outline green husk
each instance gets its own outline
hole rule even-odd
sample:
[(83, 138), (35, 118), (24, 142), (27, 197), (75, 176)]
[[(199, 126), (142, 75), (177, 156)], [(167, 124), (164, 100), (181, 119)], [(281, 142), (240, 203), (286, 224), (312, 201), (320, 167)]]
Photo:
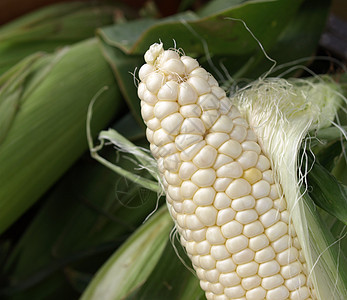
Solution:
[(168, 236), (173, 224), (172, 220), (165, 206), (158, 210), (154, 216), (137, 230), (109, 259), (98, 272), (82, 296), (80, 300), (96, 300), (123, 299), (138, 287), (141, 286), (151, 273), (163, 252), (168, 241)]
[[(316, 208), (314, 203), (307, 194), (303, 195), (309, 187), (306, 181), (306, 174), (311, 168), (308, 161), (299, 156), (301, 147), (309, 149), (309, 140), (304, 139), (311, 130), (311, 136), (314, 136), (316, 130), (331, 125), (341, 104), (339, 86), (326, 78), (317, 78), (309, 80), (296, 80), (286, 81), (282, 79), (276, 79), (260, 80), (235, 96), (233, 100), (247, 119), (258, 137), (264, 151), (271, 160), (275, 176), (280, 183), (287, 201), (287, 206), (305, 256), (309, 272), (309, 279), (313, 282), (316, 294), (320, 300), (331, 299), (346, 299), (347, 295), (346, 288), (347, 284), (346, 275), (346, 261), (337, 241), (333, 240), (330, 232), (326, 229)], [(331, 205), (335, 205), (332, 201)]]
[(94, 36), (96, 28), (114, 23), (114, 12), (121, 6), (111, 5), (77, 2), (63, 3), (48, 6), (28, 14), (0, 27), (0, 75), (16, 63), (25, 57), (39, 51), (53, 52), (55, 49), (81, 41)]
[[(75, 161), (87, 148), (87, 141), (85, 128), (88, 105), (95, 94), (102, 88), (108, 88), (99, 98), (93, 110), (93, 133), (97, 132), (109, 123), (121, 105), (121, 97), (111, 70), (100, 52), (97, 40), (91, 39), (51, 55), (45, 55), (39, 59), (31, 66), (29, 71), (20, 82), (13, 81), (14, 87), (3, 85), (8, 90), (21, 90), (17, 94), (15, 115), (11, 116), (12, 120), (0, 147), (0, 163), (1, 167), (0, 176), (0, 234), (10, 225), (48, 189)], [(15, 72), (10, 81), (16, 76)]]

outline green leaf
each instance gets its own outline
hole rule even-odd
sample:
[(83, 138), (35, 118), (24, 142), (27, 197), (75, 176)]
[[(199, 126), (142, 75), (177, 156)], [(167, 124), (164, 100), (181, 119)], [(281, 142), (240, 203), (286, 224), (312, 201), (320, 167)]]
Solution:
[(122, 245), (99, 271), (82, 296), (81, 300), (90, 300), (94, 299), (101, 300), (122, 299), (143, 283), (151, 273), (163, 252), (168, 240), (168, 236), (173, 224), (171, 217), (168, 212), (165, 206), (158, 210), (152, 218), (143, 225)]
[(136, 81), (133, 74), (138, 67), (142, 64), (142, 58), (139, 56), (127, 55), (120, 50), (109, 45), (102, 40), (101, 39), (102, 50), (104, 54), (105, 58), (109, 63), (117, 79), (119, 86), (126, 101), (134, 117), (140, 125), (144, 128), (143, 122), (141, 117), (139, 100), (138, 100), (136, 88)]
[[(231, 19), (242, 19), (249, 27), (265, 47), (272, 45), (276, 41), (276, 37), (283, 29), (294, 14), (302, 0), (288, 1), (290, 0), (268, 1), (251, 1), (237, 7), (232, 6), (222, 12), (198, 19), (195, 15), (190, 14), (178, 15), (174, 18), (165, 19), (157, 22), (151, 26), (151, 21), (136, 21), (123, 24), (121, 28), (117, 26), (107, 27), (99, 31), (106, 42), (121, 49), (128, 54), (143, 54), (151, 44), (160, 40), (166, 45), (172, 45), (173, 38), (179, 47), (182, 47), (186, 52), (204, 54), (207, 49), (203, 48), (207, 45), (211, 54), (221, 55), (242, 55), (252, 53), (258, 49), (258, 45), (251, 36), (240, 21), (236, 21)], [(135, 32), (134, 36), (131, 35), (134, 30)]]
[[(310, 196), (317, 205), (332, 215), (336, 217), (340, 220), (347, 225), (347, 186), (340, 183), (326, 170), (318, 163), (316, 161), (312, 166), (309, 173), (307, 174), (308, 184), (308, 192)], [(311, 164), (313, 160), (311, 158), (309, 163)]]
[[(49, 67), (49, 72), (47, 73), (45, 57), (37, 63), (38, 68), (28, 81), (22, 93), (26, 97), (20, 98), (21, 108), (17, 113), (5, 140), (0, 147), (0, 163), (1, 167), (0, 176), (0, 232), (2, 232), (28, 208), (66, 171), (87, 148), (87, 143), (85, 127), (88, 105), (95, 94), (102, 88), (107, 86), (108, 90), (102, 94), (94, 107), (93, 122), (93, 135), (109, 123), (115, 115), (121, 104), (121, 98), (111, 70), (101, 54), (96, 39), (86, 41), (53, 56), (54, 65)], [(42, 81), (37, 85), (39, 77)], [(46, 75), (43, 79), (42, 73)]]
[[(33, 12), (18, 19), (10, 23), (0, 27), (0, 74), (28, 55), (40, 51), (52, 52), (60, 47), (72, 44), (94, 36), (95, 28), (103, 26), (113, 23), (114, 11), (118, 10), (120, 5), (105, 5), (77, 2), (52, 5)], [(128, 14), (126, 9), (124, 13)]]
[[(72, 275), (68, 277), (63, 276), (68, 268), (73, 273), (83, 273), (87, 277), (96, 272), (101, 265), (112, 253), (145, 219), (155, 208), (158, 201), (157, 194), (132, 183), (112, 172), (94, 160), (89, 157), (82, 157), (76, 165), (68, 171), (41, 202), (45, 201), (32, 222), (26, 230), (4, 265), (5, 269), (1, 276), (9, 279), (9, 284), (1, 289), (0, 293), (8, 295), (12, 299), (72, 299), (70, 284), (67, 280), (74, 280)], [(109, 159), (115, 163), (114, 149), (102, 153)], [(122, 168), (126, 168), (131, 162), (125, 159), (121, 159), (117, 162)], [(82, 281), (76, 283), (81, 287)]]
[[(127, 300), (148, 299), (163, 299), (178, 300), (205, 299), (204, 291), (200, 287), (199, 281), (195, 274), (190, 271), (187, 266), (191, 264), (185, 253), (184, 253), (181, 245), (177, 241), (172, 246), (172, 242), (167, 244), (158, 263), (145, 283), (126, 298)], [(185, 266), (178, 256), (178, 255), (187, 262)], [(174, 251), (174, 246), (177, 252)]]
[(337, 299), (345, 299), (347, 296), (347, 260), (344, 252), (341, 246), (341, 239), (335, 239), (331, 232), (327, 227), (325, 223), (321, 218), (316, 206), (311, 198), (309, 193), (304, 193), (303, 198), (305, 205), (305, 223), (307, 226), (309, 232), (307, 244), (309, 245), (312, 256), (310, 259), (312, 259), (314, 263), (314, 270), (310, 273), (318, 286), (322, 288), (319, 289), (320, 294), (319, 295), (320, 299), (329, 299), (328, 297), (332, 295), (336, 295)]
[(30, 56), (24, 60), (19, 65), (14, 67), (13, 70), (9, 70), (8, 74), (4, 74), (0, 80), (4, 83), (0, 87), (0, 147), (7, 134), (10, 128), (18, 110), (20, 109), (23, 88), (27, 79), (33, 72), (33, 64), (44, 55), (40, 53), (37, 53), (31, 56)]

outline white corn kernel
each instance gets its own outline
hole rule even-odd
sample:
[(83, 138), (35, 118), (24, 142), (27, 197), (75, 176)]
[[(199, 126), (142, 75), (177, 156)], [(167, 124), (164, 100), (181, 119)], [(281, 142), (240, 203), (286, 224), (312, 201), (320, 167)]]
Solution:
[(242, 152), (242, 148), (239, 142), (232, 140), (228, 140), (228, 141), (224, 143), (219, 147), (218, 151), (219, 153), (227, 155), (234, 159), (238, 157)]
[(277, 255), (276, 259), (281, 266), (287, 265), (297, 260), (299, 255), (297, 248), (291, 247), (278, 254)]
[(226, 164), (217, 169), (216, 173), (218, 177), (223, 177), (238, 178), (242, 176), (243, 172), (243, 170), (241, 166), (238, 162), (232, 162), (228, 164)]
[(199, 64), (196, 59), (194, 59), (188, 56), (182, 56), (181, 59), (182, 62), (185, 66), (185, 72), (188, 73), (192, 72), (194, 69), (199, 67)]
[(216, 223), (217, 211), (213, 206), (208, 206), (204, 207), (200, 206), (198, 208), (197, 206), (195, 213), (196, 215), (202, 223), (206, 226), (211, 226), (215, 224)]
[(199, 263), (200, 261), (200, 266), (206, 270), (210, 270), (214, 269), (216, 264), (216, 260), (210, 255), (203, 255), (205, 256), (200, 256)]
[(180, 176), (182, 180), (187, 180), (191, 178), (191, 176), (199, 169), (191, 162), (182, 162), (182, 163), (179, 170), (179, 176)]
[(265, 156), (263, 155), (259, 155), (259, 157), (256, 167), (258, 169), (262, 172), (266, 171), (266, 170), (270, 169), (270, 163), (269, 159)]
[(289, 279), (285, 281), (285, 286), (289, 289), (287, 290), (292, 291), (296, 290), (300, 287), (306, 284), (306, 277), (304, 274), (300, 274), (296, 276)]
[(288, 298), (289, 294), (289, 293), (288, 289), (284, 286), (282, 286), (284, 285), (280, 286), (267, 292), (266, 299), (267, 300), (284, 300)]
[(253, 275), (255, 276), (246, 277), (248, 278), (243, 278), (241, 283), (242, 287), (246, 290), (250, 290), (259, 286), (261, 282), (261, 278), (257, 275)]
[(240, 251), (232, 255), (232, 259), (234, 260), (235, 264), (239, 265), (242, 264), (247, 263), (253, 260), (254, 256), (254, 252), (248, 248), (245, 249)]
[(200, 117), (202, 112), (200, 107), (196, 104), (192, 104), (188, 105), (185, 105), (180, 107), (180, 111), (179, 111), (183, 117), (187, 118), (196, 117)]
[(262, 287), (257, 287), (251, 290), (247, 291), (246, 295), (246, 299), (249, 300), (261, 300), (265, 298), (266, 292)]
[(207, 168), (212, 167), (216, 159), (217, 155), (217, 150), (214, 148), (208, 145), (207, 145), (203, 147), (198, 154), (194, 157), (193, 162), (197, 167), (202, 168)]
[[(207, 129), (210, 129), (216, 122), (220, 116), (221, 115), (219, 111), (220, 110), (208, 110), (203, 112), (201, 116), (201, 119)], [(214, 132), (210, 134), (217, 134), (217, 132)], [(229, 136), (228, 137), (229, 139)]]
[(303, 287), (301, 287), (296, 290), (291, 292), (290, 295), (290, 299), (293, 300), (303, 300), (307, 299), (310, 295), (309, 289), (305, 286)]
[(236, 270), (237, 274), (241, 277), (249, 277), (254, 275), (257, 274), (259, 265), (255, 262), (254, 261), (240, 265), (238, 265)]
[(161, 121), (161, 125), (163, 129), (165, 129), (168, 134), (172, 135), (176, 135), (180, 132), (182, 121), (183, 123), (183, 118), (181, 114), (179, 113), (175, 113), (166, 117)]
[(205, 131), (205, 127), (203, 123), (200, 118), (194, 117), (190, 118), (185, 118), (180, 129), (180, 132), (183, 134), (192, 134), (203, 135)]
[(208, 80), (203, 79), (199, 77), (192, 77), (187, 80), (187, 83), (193, 87), (196, 91), (198, 95), (202, 95), (210, 92), (211, 90), (211, 88), (207, 81)]
[(280, 215), (280, 213), (275, 209), (270, 209), (270, 210), (259, 217), (260, 221), (261, 221), (265, 228), (269, 227), (279, 221)]
[(182, 161), (192, 161), (192, 160), (206, 144), (207, 143), (203, 140), (201, 140), (201, 141), (197, 143), (190, 146), (184, 150), (180, 152), (180, 157)]
[(240, 198), (234, 199), (231, 204), (232, 208), (237, 211), (240, 211), (253, 208), (255, 205), (255, 200), (253, 196), (248, 195)]
[(216, 158), (216, 159), (215, 163), (213, 167), (215, 168), (213, 169), (217, 169), (231, 162), (233, 162), (233, 159), (229, 156), (222, 154), (218, 154)]
[(241, 235), (231, 238), (229, 238), (226, 242), (226, 246), (229, 252), (232, 254), (236, 253), (244, 249), (248, 246), (248, 241), (249, 241), (245, 236)]
[(200, 187), (207, 187), (212, 186), (216, 178), (216, 174), (214, 170), (211, 168), (207, 168), (209, 169), (199, 169), (192, 175), (191, 179), (193, 183)]
[(201, 135), (193, 134), (179, 134), (175, 139), (175, 143), (178, 150), (180, 151), (184, 150), (189, 147), (203, 140)]
[(199, 242), (196, 244), (196, 248), (197, 254), (202, 255), (206, 255), (210, 253), (211, 247), (210, 243), (206, 240)]
[(267, 181), (263, 180), (260, 180), (252, 185), (252, 192), (251, 192), (254, 198), (257, 199), (263, 198), (268, 196), (270, 191), (270, 185)]
[(260, 264), (259, 266), (258, 275), (262, 277), (267, 277), (272, 276), (276, 274), (280, 271), (280, 267), (278, 263), (274, 260), (266, 262)]
[(266, 290), (270, 290), (275, 288), (283, 284), (284, 280), (282, 276), (278, 274), (272, 276), (263, 278), (261, 283), (262, 287), (266, 289)]
[[(216, 178), (215, 182), (214, 183), (213, 188), (218, 192), (225, 192), (228, 187), (232, 181), (232, 179), (230, 178)], [(231, 199), (227, 196), (229, 199), (229, 200)]]
[(253, 151), (244, 151), (237, 159), (237, 160), (241, 165), (244, 170), (248, 169), (255, 166), (258, 160), (258, 156), (259, 157), (257, 153)]
[(226, 190), (226, 194), (231, 198), (234, 199), (249, 195), (249, 194), (251, 190), (251, 185), (245, 180), (241, 178), (239, 178), (232, 181)]
[(302, 271), (302, 267), (300, 263), (301, 262), (294, 262), (290, 264), (285, 266), (281, 267), (281, 271), (280, 272), (284, 279), (288, 279), (297, 275)]
[(159, 100), (176, 101), (178, 97), (178, 83), (174, 81), (168, 81), (160, 88), (157, 94), (158, 101)]
[(216, 132), (229, 133), (231, 132), (233, 128), (233, 124), (227, 116), (223, 115), (221, 115), (218, 119), (213, 125), (210, 129), (211, 132)]
[(210, 205), (213, 203), (216, 193), (214, 189), (210, 187), (206, 187), (208, 188), (200, 188), (194, 195), (193, 200), (195, 203), (195, 204), (204, 206), (209, 205)]
[(255, 206), (255, 208), (259, 215), (261, 215), (270, 210), (273, 206), (273, 202), (271, 198), (266, 197), (257, 200)]
[(213, 245), (223, 244), (225, 243), (225, 239), (223, 235), (222, 234), (220, 227), (216, 226), (211, 226), (213, 227), (208, 227), (206, 233), (206, 239)]
[(235, 218), (235, 219), (242, 224), (248, 224), (256, 220), (257, 220), (258, 216), (257, 212), (253, 209), (248, 209), (250, 210), (245, 210), (237, 212)]
[(225, 274), (220, 274), (220, 278), (219, 278), (222, 285), (226, 287), (230, 287), (237, 286), (241, 281), (241, 279), (236, 272), (229, 272)]
[(154, 116), (160, 120), (170, 115), (179, 111), (179, 106), (176, 102), (166, 101), (159, 101), (155, 104), (154, 109)]
[(224, 237), (229, 238), (235, 237), (241, 234), (243, 229), (243, 227), (238, 221), (234, 220), (232, 221), (227, 223), (221, 226), (221, 230)]
[(187, 199), (191, 199), (194, 195), (198, 188), (194, 183), (188, 180), (187, 181), (183, 181), (181, 185), (181, 193), (183, 198)]
[(252, 185), (262, 179), (262, 174), (258, 169), (254, 168), (251, 168), (244, 171), (243, 178), (248, 181)]
[[(275, 258), (275, 253), (271, 246), (269, 246), (265, 248), (256, 252), (255, 257), (255, 261), (259, 263), (263, 263), (268, 262)], [(265, 277), (267, 276), (263, 276), (261, 277)], [(266, 275), (269, 276), (271, 275)]]
[(194, 104), (197, 102), (198, 96), (196, 90), (186, 82), (183, 82), (179, 85), (178, 102), (181, 105)]
[(245, 139), (247, 135), (247, 129), (245, 127), (237, 125), (236, 127), (235, 125), (232, 131), (229, 135), (231, 139), (239, 142), (243, 142)]
[(143, 82), (145, 82), (147, 78), (148, 75), (154, 72), (155, 72), (155, 67), (152, 65), (148, 64), (144, 64), (139, 70), (139, 79)]
[(213, 245), (211, 248), (211, 254), (216, 260), (217, 261), (224, 260), (222, 259), (227, 259), (230, 255), (230, 254), (226, 248), (226, 246), (224, 245)]
[(220, 192), (218, 193), (217, 193), (214, 200), (213, 205), (219, 210), (226, 208), (228, 208), (230, 206), (231, 200), (225, 193), (221, 192)]
[(197, 103), (203, 111), (212, 110), (217, 110), (219, 107), (219, 102), (220, 102), (217, 97), (212, 94), (206, 94), (199, 97)]
[(219, 210), (217, 217), (216, 224), (219, 226), (221, 226), (233, 220), (236, 214), (236, 212), (231, 208), (227, 208)]
[(271, 242), (276, 240), (278, 239), (287, 233), (288, 229), (288, 228), (287, 224), (281, 221), (280, 221), (269, 227), (265, 230), (265, 233)]
[(269, 245), (269, 241), (266, 235), (262, 234), (259, 235), (255, 237), (251, 238), (250, 238), (249, 242), (249, 246), (252, 250), (257, 251), (262, 249), (268, 246)]
[(239, 285), (237, 286), (225, 288), (224, 292), (226, 296), (231, 298), (233, 299), (244, 296), (245, 294), (245, 290), (241, 287), (243, 286)]
[(249, 238), (251, 238), (257, 236), (258, 236), (264, 232), (264, 228), (262, 224), (258, 221), (254, 221), (256, 222), (250, 223), (245, 225), (243, 229), (243, 234)]
[(164, 82), (164, 75), (160, 73), (152, 72), (150, 75), (149, 73), (146, 80), (146, 84), (145, 82), (147, 88), (151, 93), (156, 94)]
[[(235, 271), (236, 267), (236, 266), (232, 259), (230, 257), (222, 260), (217, 260), (216, 265), (217, 270), (221, 273), (225, 273), (227, 274), (222, 274), (220, 275), (221, 277), (232, 272), (233, 271)], [(236, 284), (237, 284), (240, 282), (238, 281)], [(236, 273), (235, 274), (236, 276)]]

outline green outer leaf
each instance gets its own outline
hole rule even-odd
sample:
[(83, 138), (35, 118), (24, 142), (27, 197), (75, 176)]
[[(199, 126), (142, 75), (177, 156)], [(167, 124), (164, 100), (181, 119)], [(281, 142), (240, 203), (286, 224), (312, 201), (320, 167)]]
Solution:
[[(41, 208), (16, 245), (11, 254), (7, 259), (5, 267), (5, 276), (10, 279), (10, 285), (0, 288), (0, 294), (6, 292), (13, 300), (24, 299), (72, 299), (72, 296), (63, 296), (61, 293), (70, 291), (70, 285), (62, 274), (67, 268), (85, 272), (87, 275), (95, 273), (101, 265), (121, 242), (136, 229), (153, 210), (157, 201), (157, 194), (144, 189), (137, 185), (128, 182), (89, 157), (83, 156), (64, 176), (42, 200), (45, 201)], [(112, 147), (103, 153), (108, 159), (115, 157)], [(117, 162), (124, 168), (132, 164), (129, 160), (121, 159)]]
[[(166, 299), (175, 300), (191, 300), (206, 299), (203, 291), (200, 286), (198, 278), (180, 261), (178, 255), (185, 261), (187, 266), (192, 265), (177, 238), (175, 240), (174, 246), (171, 243), (167, 243), (165, 250), (164, 250), (160, 259), (146, 282), (125, 299), (128, 300), (149, 300), (147, 299), (156, 300)], [(179, 254), (175, 252), (174, 247), (175, 247)]]
[(303, 197), (305, 205), (304, 207), (305, 225), (309, 229), (308, 242), (312, 256), (311, 258), (314, 263), (314, 270), (311, 270), (309, 276), (313, 276), (316, 283), (319, 288), (317, 291), (320, 300), (331, 299), (338, 300), (343, 299), (347, 299), (347, 262), (345, 254), (340, 246), (341, 242), (340, 240), (336, 240), (326, 226), (325, 222), (321, 218), (317, 210), (313, 201), (308, 193), (304, 193)]
[[(0, 232), (4, 231), (13, 222), (45, 192), (72, 164), (87, 148), (85, 125), (88, 105), (93, 96), (104, 86), (109, 86), (108, 90), (100, 98), (94, 108), (93, 122), (92, 126), (97, 130), (103, 128), (114, 116), (121, 104), (119, 91), (115, 83), (113, 75), (108, 65), (100, 53), (97, 40), (93, 39), (69, 48), (36, 88), (21, 101), (23, 104), (15, 119), (6, 139), (0, 148)], [(30, 81), (23, 92), (31, 89)], [(37, 75), (41, 72), (39, 68)], [(35, 81), (33, 76), (33, 85)]]
[[(160, 39), (165, 45), (173, 45), (173, 38), (179, 47), (182, 47), (187, 52), (205, 53), (205, 44), (209, 46), (209, 50), (212, 54), (223, 55), (243, 55), (249, 53), (253, 53), (259, 46), (240, 21), (234, 21), (226, 18), (242, 19), (266, 48), (275, 43), (277, 35), (281, 32), (298, 8), (302, 0), (290, 0), (268, 1), (264, 0), (247, 2), (242, 5), (225, 10), (217, 14), (196, 20), (185, 19), (185, 14), (179, 21), (171, 20), (163, 20), (148, 28), (149, 24), (131, 23), (122, 27), (122, 31), (118, 30), (117, 26), (110, 27), (100, 30), (100, 34), (107, 43), (120, 48), (125, 52), (129, 54), (138, 54), (142, 55), (152, 43), (156, 42)], [(131, 38), (133, 27), (139, 27)], [(138, 37), (141, 28), (143, 33)]]
[(20, 108), (21, 103), (20, 102), (25, 81), (26, 81), (27, 77), (31, 75), (33, 71), (34, 63), (44, 55), (40, 53), (36, 53), (23, 60), (19, 66), (16, 66), (6, 74), (0, 78), (0, 82), (6, 78), (8, 80), (4, 82), (3, 86), (0, 86), (0, 146), (7, 134), (15, 117), (17, 112)]
[[(347, 187), (339, 182), (326, 170), (317, 162), (315, 162), (307, 176), (309, 188), (309, 195), (318, 206), (325, 210), (332, 215), (336, 217), (345, 224), (347, 225)], [(312, 157), (311, 162), (312, 164)]]
[(142, 57), (133, 55), (128, 55), (124, 53), (119, 49), (109, 45), (105, 41), (101, 39), (102, 50), (106, 60), (108, 61), (116, 77), (123, 95), (129, 106), (134, 117), (144, 129), (144, 126), (141, 115), (140, 110), (140, 103), (138, 99), (137, 92), (135, 86), (135, 81), (133, 75), (131, 75), (131, 72), (135, 72), (136, 68), (138, 68), (143, 62)]
[(0, 74), (28, 55), (40, 51), (47, 51), (51, 52), (60, 47), (68, 45), (94, 36), (95, 28), (113, 23), (114, 12), (119, 6), (106, 5), (78, 2), (66, 3), (57, 4), (43, 8), (20, 18), (10, 23), (0, 27)]
[(173, 224), (171, 217), (168, 212), (165, 206), (156, 212), (154, 216), (137, 230), (114, 254), (98, 272), (82, 296), (80, 300), (101, 300), (122, 299), (145, 281), (151, 273), (164, 250), (168, 240), (168, 236)]

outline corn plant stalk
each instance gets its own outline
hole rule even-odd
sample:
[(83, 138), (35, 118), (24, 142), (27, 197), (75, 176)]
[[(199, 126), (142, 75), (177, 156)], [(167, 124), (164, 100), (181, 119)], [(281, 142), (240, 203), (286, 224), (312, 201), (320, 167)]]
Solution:
[(94, 108), (94, 120), (92, 126), (95, 130), (100, 130), (112, 119), (120, 106), (120, 94), (111, 71), (99, 50), (98, 43), (94, 38), (52, 55), (47, 55), (38, 61), (30, 74), (20, 87), (19, 101), (20, 105), (5, 139), (0, 147), (0, 163), (1, 167), (0, 176), (0, 233), (10, 225), (48, 189), (87, 148), (85, 125), (88, 106), (94, 95), (106, 85), (109, 89), (102, 94)]

